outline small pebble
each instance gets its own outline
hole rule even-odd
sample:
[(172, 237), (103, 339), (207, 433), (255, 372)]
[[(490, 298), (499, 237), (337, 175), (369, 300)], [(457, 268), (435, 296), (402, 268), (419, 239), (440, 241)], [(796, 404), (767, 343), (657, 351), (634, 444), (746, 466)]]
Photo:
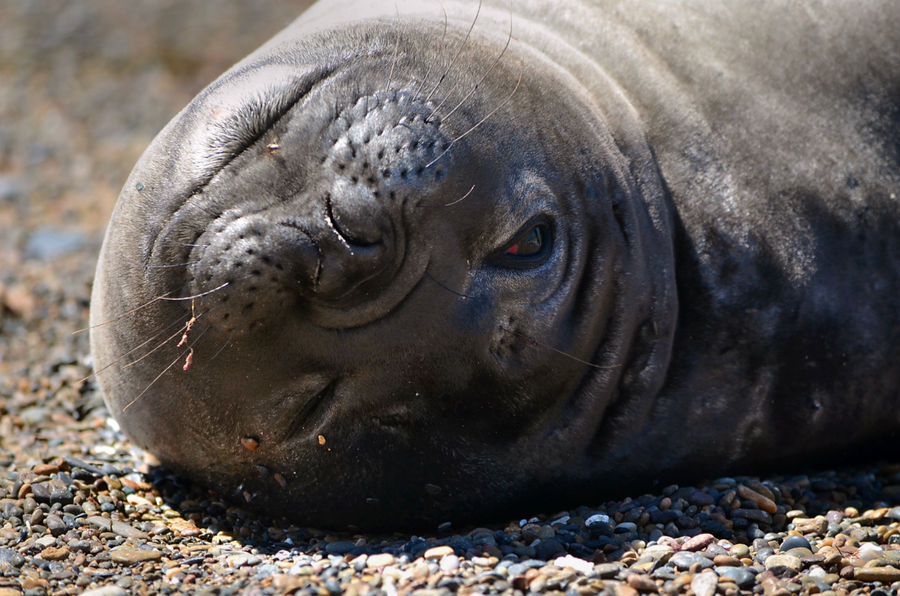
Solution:
[(708, 570), (694, 576), (690, 583), (691, 590), (694, 592), (695, 596), (712, 596), (715, 594), (718, 583), (718, 577), (715, 572)]
[(786, 567), (793, 570), (799, 570), (802, 564), (800, 558), (792, 555), (784, 554), (776, 554), (768, 557), (765, 561), (765, 565), (766, 569), (771, 569), (777, 567)]
[(802, 547), (811, 551), (812, 547), (807, 539), (802, 536), (793, 535), (785, 538), (780, 547), (780, 551), (786, 552), (794, 548)]
[(388, 553), (370, 555), (366, 560), (366, 566), (375, 568), (388, 566), (393, 564), (395, 560), (393, 555)]
[(747, 588), (753, 585), (756, 577), (754, 573), (745, 567), (716, 567), (715, 572), (722, 577), (728, 577), (734, 580), (737, 585), (742, 588)]
[(579, 573), (586, 575), (591, 573), (594, 571), (594, 567), (593, 563), (571, 555), (568, 555), (556, 558), (553, 562), (554, 566), (563, 568), (568, 567), (573, 569)]
[(698, 553), (692, 552), (677, 552), (670, 558), (669, 563), (673, 565), (680, 570), (689, 570), (695, 565), (699, 566), (700, 569), (706, 569), (712, 567), (714, 564), (712, 560)]
[(160, 551), (153, 549), (144, 549), (125, 547), (120, 547), (109, 551), (110, 558), (114, 561), (125, 564), (131, 564), (139, 562), (152, 561), (158, 560), (163, 556)]
[(635, 573), (630, 575), (626, 578), (627, 584), (639, 592), (658, 592), (658, 587), (655, 581), (647, 576), (639, 573)]

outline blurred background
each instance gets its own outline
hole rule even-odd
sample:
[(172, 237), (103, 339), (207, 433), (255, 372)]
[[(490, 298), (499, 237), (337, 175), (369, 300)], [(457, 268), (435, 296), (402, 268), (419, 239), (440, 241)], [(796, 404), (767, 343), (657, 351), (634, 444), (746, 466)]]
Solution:
[(156, 133), (204, 86), (299, 15), (309, 0), (143, 0), (135, 3), (116, 0), (1, 0), (0, 5), (0, 398), (9, 393), (18, 378), (35, 376), (27, 370), (51, 357), (69, 360), (85, 357), (86, 334), (71, 336), (71, 330), (86, 323), (88, 297), (94, 263), (108, 216), (131, 167)]

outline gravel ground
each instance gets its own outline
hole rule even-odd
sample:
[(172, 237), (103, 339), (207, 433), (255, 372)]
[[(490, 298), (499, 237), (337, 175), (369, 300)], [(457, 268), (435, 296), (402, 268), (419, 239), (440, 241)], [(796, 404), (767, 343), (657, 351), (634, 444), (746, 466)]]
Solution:
[(116, 430), (91, 379), (86, 333), (74, 333), (86, 325), (90, 280), (105, 221), (128, 171), (157, 130), (205, 84), (300, 12), (301, 0), (245, 4), (233, 0), (126, 3), (115, 0), (0, 2), (0, 596), (24, 594), (277, 593), (330, 594), (543, 593), (636, 595), (658, 593), (695, 595), (898, 594), (900, 583), (900, 466), (861, 461), (855, 469), (765, 478), (729, 477), (694, 486), (668, 486), (653, 494), (591, 504), (565, 512), (535, 512), (533, 519), (500, 520), (486, 528), (427, 528), (423, 534), (364, 535), (303, 528), (248, 512), (154, 465)]

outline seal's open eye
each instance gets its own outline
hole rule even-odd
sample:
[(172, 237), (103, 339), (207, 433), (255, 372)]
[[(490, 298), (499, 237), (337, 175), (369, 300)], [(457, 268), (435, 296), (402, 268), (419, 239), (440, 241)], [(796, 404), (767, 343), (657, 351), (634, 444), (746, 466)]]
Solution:
[(549, 247), (551, 243), (551, 229), (548, 223), (543, 220), (536, 221), (532, 220), (521, 229), (516, 235), (493, 259), (495, 264), (506, 267), (526, 268), (538, 266), (544, 262), (549, 254)]
[(521, 237), (516, 239), (505, 251), (505, 255), (526, 256), (532, 256), (540, 252), (543, 247), (544, 231), (542, 226), (534, 226)]

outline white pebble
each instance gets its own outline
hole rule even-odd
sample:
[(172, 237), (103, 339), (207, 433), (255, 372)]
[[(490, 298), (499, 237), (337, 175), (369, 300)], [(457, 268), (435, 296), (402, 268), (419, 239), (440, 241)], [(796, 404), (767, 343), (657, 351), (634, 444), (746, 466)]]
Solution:
[(610, 519), (608, 515), (598, 513), (590, 516), (585, 521), (585, 526), (589, 527), (595, 524), (602, 523), (609, 523)]
[(883, 557), (883, 549), (875, 543), (862, 543), (859, 548), (857, 555), (860, 559), (867, 562), (879, 558)]
[(717, 587), (718, 577), (715, 572), (708, 570), (695, 576), (691, 582), (690, 586), (696, 596), (714, 596)]
[(43, 548), (52, 547), (50, 546), (55, 546), (56, 542), (56, 538), (51, 535), (47, 535), (42, 537), (35, 540), (35, 544)]
[(459, 568), (459, 557), (453, 554), (449, 554), (441, 558), (439, 566), (442, 571), (448, 571), (455, 570)]
[(238, 553), (240, 554), (231, 555), (226, 557), (224, 563), (229, 567), (235, 568), (247, 565), (250, 559), (250, 555), (245, 553)]
[(126, 502), (130, 503), (137, 506), (151, 508), (154, 506), (150, 501), (136, 494), (131, 494), (126, 496)]
[(571, 555), (567, 555), (558, 558), (553, 561), (554, 566), (562, 568), (569, 567), (582, 574), (586, 575), (592, 572), (594, 568), (593, 563)]

